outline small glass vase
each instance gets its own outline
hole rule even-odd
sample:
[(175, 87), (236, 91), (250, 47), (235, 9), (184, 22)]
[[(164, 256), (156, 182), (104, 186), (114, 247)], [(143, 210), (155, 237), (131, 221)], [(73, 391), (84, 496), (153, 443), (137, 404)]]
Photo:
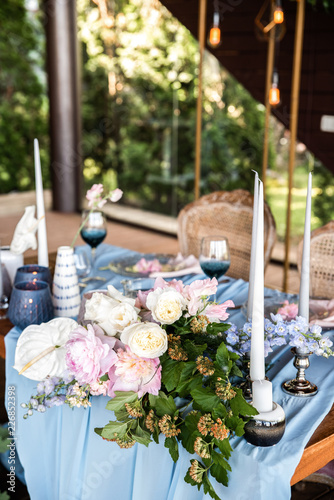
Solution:
[(290, 395), (300, 397), (309, 397), (313, 396), (317, 394), (318, 390), (317, 386), (306, 379), (305, 374), (305, 370), (310, 366), (310, 362), (309, 357), (312, 353), (306, 349), (298, 348), (290, 349), (295, 356), (293, 364), (297, 370), (297, 373), (295, 378), (291, 380), (287, 381), (282, 384), (282, 388), (284, 392)]
[(72, 247), (67, 246), (63, 246), (58, 248), (52, 289), (53, 297), (54, 314), (58, 317), (65, 317), (76, 318), (79, 312), (80, 304), (81, 301), (77, 274)]

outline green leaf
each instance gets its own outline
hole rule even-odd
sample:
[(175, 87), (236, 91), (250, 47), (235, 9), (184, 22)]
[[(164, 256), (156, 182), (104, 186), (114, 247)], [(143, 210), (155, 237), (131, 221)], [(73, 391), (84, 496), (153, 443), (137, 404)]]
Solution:
[(225, 407), (221, 402), (219, 405), (212, 410), (212, 415), (215, 420), (218, 418), (225, 419), (226, 415), (227, 415), (227, 411)]
[(216, 394), (210, 389), (206, 388), (196, 388), (191, 391), (191, 395), (196, 402), (203, 410), (203, 411), (207, 411), (209, 412), (214, 408), (220, 404), (220, 400)]
[(100, 381), (104, 382), (105, 381), (109, 380), (109, 377), (107, 372), (106, 374), (100, 377)]
[(177, 410), (174, 400), (172, 396), (170, 396), (166, 399), (159, 397), (158, 396), (155, 402), (155, 409), (158, 416), (162, 416), (166, 414), (173, 416)]
[(232, 361), (230, 361), (229, 351), (224, 343), (221, 343), (217, 351), (216, 357), (216, 361), (222, 370), (228, 375), (232, 367)]
[(219, 333), (220, 333), (224, 332), (230, 328), (230, 325), (225, 323), (210, 323), (207, 325), (206, 332), (211, 335), (216, 335)]
[(227, 438), (222, 441), (215, 440), (215, 442), (217, 445), (220, 451), (224, 457), (228, 459), (231, 455), (231, 453), (233, 450), (230, 443), (228, 438)]
[(208, 478), (207, 474), (204, 474), (203, 479), (203, 485), (204, 493), (207, 494), (207, 493), (215, 500), (221, 500), (219, 496), (216, 493), (213, 487)]
[(116, 411), (114, 410), (119, 410), (123, 408), (126, 402), (127, 403), (132, 403), (138, 400), (138, 394), (135, 392), (131, 391), (127, 392), (119, 391), (115, 391), (115, 396), (113, 399), (109, 400), (106, 406), (106, 409)]
[(244, 429), (245, 421), (240, 418), (236, 416), (233, 416), (233, 417), (226, 419), (226, 424), (228, 428), (234, 431), (237, 436), (242, 436), (244, 433)]
[(219, 464), (214, 463), (211, 467), (210, 470), (211, 475), (220, 483), (224, 485), (224, 486), (228, 486), (228, 477), (226, 469)]
[[(214, 462), (222, 467), (227, 470), (230, 471), (232, 470), (230, 465), (229, 464), (224, 458), (221, 453), (219, 453), (214, 450), (212, 450), (211, 456)], [(223, 484), (225, 484), (224, 482)]]
[(190, 360), (194, 360), (199, 356), (201, 356), (206, 349), (207, 348), (207, 344), (196, 345), (193, 341), (192, 341), (188, 339), (184, 341), (183, 346), (187, 353)]
[(115, 439), (115, 435), (116, 433), (118, 438), (124, 436), (127, 430), (128, 425), (125, 423), (115, 421), (111, 421), (102, 429), (101, 436), (107, 439)]
[(244, 397), (243, 397), (241, 389), (236, 388), (234, 390), (237, 392), (236, 396), (232, 399), (230, 401), (230, 405), (234, 415), (252, 416), (258, 414), (257, 410), (251, 405), (245, 401)]
[(194, 443), (196, 438), (200, 435), (199, 431), (195, 430), (196, 431), (190, 431), (188, 427), (186, 425), (181, 427), (181, 432), (179, 435), (179, 439), (181, 440), (183, 447), (191, 454), (195, 453), (194, 452)]
[(169, 392), (173, 390), (177, 385), (179, 381), (181, 373), (185, 364), (182, 362), (175, 361), (171, 359), (167, 359), (162, 366), (162, 381), (166, 388)]
[(151, 441), (152, 443), (152, 440), (150, 436), (150, 433), (146, 431), (140, 426), (139, 421), (138, 424), (137, 428), (133, 431), (132, 432), (132, 436), (137, 442), (146, 446), (148, 446)]
[(129, 419), (129, 415), (126, 409), (124, 408), (119, 409), (121, 410), (116, 410), (114, 413), (117, 420), (122, 422)]
[(194, 432), (198, 430), (197, 426), (201, 415), (200, 413), (191, 413), (187, 415), (185, 419), (185, 424), (187, 428), (188, 428), (190, 432)]
[(169, 449), (170, 454), (174, 462), (177, 462), (178, 458), (179, 458), (178, 443), (175, 437), (169, 437), (165, 439), (165, 441), (164, 446), (168, 449)]
[(231, 372), (230, 370), (230, 375), (232, 376), (236, 376), (242, 378), (243, 376), (242, 372), (241, 371), (237, 365), (235, 363), (232, 367)]

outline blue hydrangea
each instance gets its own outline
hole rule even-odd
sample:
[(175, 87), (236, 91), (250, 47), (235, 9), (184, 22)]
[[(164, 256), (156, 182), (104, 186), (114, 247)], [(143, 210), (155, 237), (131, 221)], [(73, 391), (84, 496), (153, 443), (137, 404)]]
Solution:
[(227, 342), (231, 345), (234, 345), (238, 343), (239, 341), (239, 337), (237, 333), (228, 331), (227, 337), (226, 338)]
[(251, 342), (250, 340), (246, 340), (248, 341), (244, 342), (240, 348), (241, 353), (243, 353), (243, 354), (250, 351), (251, 347)]
[(267, 357), (270, 351), (271, 353), (272, 351), (272, 350), (270, 346), (270, 342), (267, 340), (265, 340), (264, 343), (264, 356)]
[(273, 334), (275, 331), (275, 326), (270, 320), (266, 319), (265, 318), (264, 325), (265, 331), (269, 334)]
[(291, 346), (299, 348), (306, 347), (306, 339), (303, 335), (298, 333), (299, 334), (296, 334), (291, 338), (289, 343)]
[(245, 323), (243, 327), (243, 332), (247, 334), (249, 336), (251, 336), (252, 330), (252, 323), (250, 322), (246, 323)]
[(271, 346), (281, 346), (286, 344), (287, 343), (285, 337), (277, 336), (278, 337), (273, 337), (273, 339), (271, 341)]

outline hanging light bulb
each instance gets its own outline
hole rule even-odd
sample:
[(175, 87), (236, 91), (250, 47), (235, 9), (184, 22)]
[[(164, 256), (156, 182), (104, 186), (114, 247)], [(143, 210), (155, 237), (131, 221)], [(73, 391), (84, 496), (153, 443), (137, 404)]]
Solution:
[(219, 27), (219, 12), (217, 11), (215, 12), (214, 13), (213, 20), (213, 24), (210, 30), (209, 35), (208, 44), (213, 48), (214, 48), (218, 47), (221, 43), (221, 31)]
[(283, 23), (284, 19), (284, 12), (281, 5), (281, 1), (279, 0), (277, 0), (276, 3), (274, 12), (273, 16), (275, 24), (279, 24)]
[(277, 106), (280, 102), (280, 91), (278, 87), (278, 80), (279, 82), (278, 72), (274, 69), (273, 76), (272, 85), (269, 91), (269, 102), (271, 106)]

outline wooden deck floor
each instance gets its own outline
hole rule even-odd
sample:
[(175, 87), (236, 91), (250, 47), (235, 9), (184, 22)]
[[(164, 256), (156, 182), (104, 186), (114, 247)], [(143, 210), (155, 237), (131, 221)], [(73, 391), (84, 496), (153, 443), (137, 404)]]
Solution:
[[(145, 253), (150, 252), (169, 253), (173, 254), (177, 253), (179, 248), (176, 236), (163, 234), (155, 231), (108, 220), (108, 230), (105, 242), (114, 245)], [(66, 214), (54, 212), (47, 212), (46, 216), (49, 252), (55, 252), (59, 246), (71, 244), (73, 238), (79, 226), (81, 218), (79, 214)], [(9, 245), (11, 241), (15, 227), (22, 214), (21, 210), (19, 214), (10, 214), (3, 218), (0, 212), (0, 239), (2, 245)], [(265, 277), (265, 286), (275, 289), (282, 290), (283, 276), (283, 266), (279, 263), (270, 263), (266, 270)], [(288, 291), (292, 293), (297, 293), (299, 288), (299, 279), (297, 269), (290, 269)], [(36, 251), (29, 250), (25, 253), (25, 257), (30, 257), (36, 255)], [(76, 244), (84, 244), (79, 235)]]

